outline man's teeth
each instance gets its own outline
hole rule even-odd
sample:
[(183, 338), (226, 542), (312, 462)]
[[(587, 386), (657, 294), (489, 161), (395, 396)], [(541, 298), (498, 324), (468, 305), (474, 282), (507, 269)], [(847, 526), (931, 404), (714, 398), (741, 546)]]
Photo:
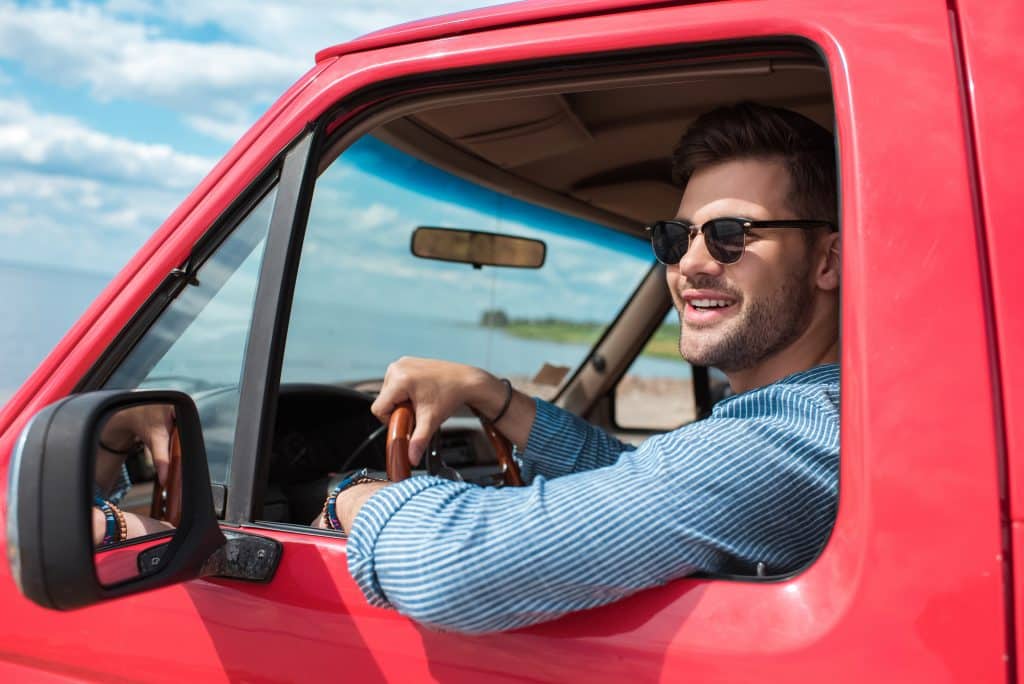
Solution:
[(701, 299), (690, 300), (691, 305), (697, 308), (708, 308), (725, 307), (730, 305), (730, 302), (723, 300)]

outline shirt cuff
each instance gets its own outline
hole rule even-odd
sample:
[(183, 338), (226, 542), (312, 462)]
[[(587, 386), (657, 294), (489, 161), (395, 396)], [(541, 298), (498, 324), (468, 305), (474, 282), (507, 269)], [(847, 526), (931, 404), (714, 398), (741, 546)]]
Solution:
[(575, 415), (539, 398), (534, 398), (536, 409), (536, 416), (529, 435), (526, 448), (520, 455), (529, 472), (523, 475), (531, 478), (538, 473), (550, 479), (573, 472), (579, 453), (579, 449), (591, 427), (584, 421)]
[(413, 496), (430, 487), (451, 483), (447, 480), (434, 476), (416, 476), (380, 489), (363, 504), (356, 516), (349, 533), (346, 550), (348, 569), (369, 603), (373, 606), (391, 608), (391, 604), (379, 584), (374, 559), (374, 553), (377, 539), (388, 522)]

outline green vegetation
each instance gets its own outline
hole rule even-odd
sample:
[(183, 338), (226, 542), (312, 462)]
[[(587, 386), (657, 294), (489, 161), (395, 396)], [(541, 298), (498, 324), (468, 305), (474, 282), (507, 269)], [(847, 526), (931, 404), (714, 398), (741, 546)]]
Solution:
[[(499, 328), (505, 333), (515, 337), (569, 344), (593, 345), (605, 329), (605, 324), (585, 321), (569, 321), (553, 318), (533, 319), (509, 318), (502, 309), (485, 311), (481, 317), (481, 326)], [(664, 323), (654, 334), (643, 351), (643, 355), (673, 359), (678, 358), (678, 323)]]
[(653, 356), (662, 358), (679, 359), (679, 327), (678, 323), (673, 322), (669, 323), (663, 323), (655, 332), (643, 351), (643, 355)]

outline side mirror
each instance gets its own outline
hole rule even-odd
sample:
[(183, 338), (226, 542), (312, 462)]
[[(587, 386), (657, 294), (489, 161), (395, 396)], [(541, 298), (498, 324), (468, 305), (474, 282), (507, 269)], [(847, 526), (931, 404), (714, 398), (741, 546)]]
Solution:
[[(13, 452), (8, 491), (8, 554), (14, 578), (25, 597), (44, 607), (67, 610), (196, 578), (211, 555), (226, 543), (215, 516), (200, 423), (195, 405), (188, 395), (173, 391), (127, 391), (115, 390), (74, 395), (40, 411), (24, 429)], [(166, 419), (167, 455), (148, 453), (149, 461), (157, 461), (160, 477), (134, 491), (134, 503), (124, 503), (124, 463), (132, 448), (142, 455), (150, 446), (140, 446), (125, 418), (142, 414), (148, 419)]]

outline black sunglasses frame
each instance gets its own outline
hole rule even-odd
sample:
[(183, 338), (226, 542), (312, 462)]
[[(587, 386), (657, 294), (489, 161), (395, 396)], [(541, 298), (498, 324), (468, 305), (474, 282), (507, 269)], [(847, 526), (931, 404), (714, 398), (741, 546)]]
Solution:
[[(688, 250), (697, 234), (705, 234), (705, 244), (709, 253), (715, 261), (723, 265), (729, 265), (737, 263), (745, 252), (746, 238), (751, 230), (770, 228), (795, 228), (807, 230), (826, 226), (834, 233), (837, 229), (833, 222), (822, 220), (773, 220), (759, 221), (738, 217), (720, 217), (706, 222), (699, 227), (689, 223), (673, 219), (657, 221), (645, 227), (651, 238), (652, 249), (658, 261), (667, 266), (677, 265)], [(681, 251), (678, 259), (672, 261), (663, 253), (659, 253), (656, 232), (669, 225), (675, 226), (685, 231), (687, 241), (686, 248)], [(725, 246), (722, 245), (717, 237), (716, 226), (724, 223), (738, 224), (742, 230), (744, 244), (733, 259)]]

